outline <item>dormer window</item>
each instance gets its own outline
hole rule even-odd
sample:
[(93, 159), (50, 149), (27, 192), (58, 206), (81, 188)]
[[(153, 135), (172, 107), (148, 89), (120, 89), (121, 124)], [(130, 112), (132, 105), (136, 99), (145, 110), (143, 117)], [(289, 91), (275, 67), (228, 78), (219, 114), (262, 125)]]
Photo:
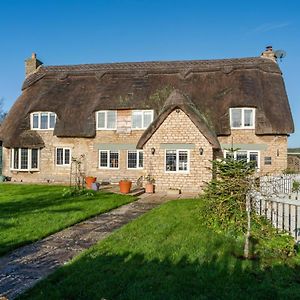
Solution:
[(31, 113), (31, 129), (34, 130), (53, 130), (55, 127), (56, 119), (57, 117), (55, 113), (53, 112), (33, 112), (35, 113)]
[(97, 130), (116, 130), (117, 126), (117, 111), (111, 111), (113, 110), (103, 111), (105, 110), (96, 112), (96, 126)]
[(132, 113), (132, 129), (145, 129), (150, 125), (153, 120), (153, 110), (133, 110)]
[(231, 128), (234, 129), (254, 129), (255, 127), (255, 109), (253, 108), (230, 108), (230, 120)]

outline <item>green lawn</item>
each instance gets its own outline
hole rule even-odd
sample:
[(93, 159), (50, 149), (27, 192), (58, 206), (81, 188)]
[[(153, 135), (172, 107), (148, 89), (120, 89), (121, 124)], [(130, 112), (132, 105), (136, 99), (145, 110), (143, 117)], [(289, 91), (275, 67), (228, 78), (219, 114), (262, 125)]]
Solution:
[(287, 299), (300, 299), (300, 265), (298, 257), (291, 259), (288, 264), (270, 262), (268, 266), (262, 267), (259, 261), (245, 261), (232, 254), (241, 250), (235, 241), (208, 230), (202, 223), (199, 211), (202, 202), (198, 200), (187, 200), (183, 201), (172, 201), (148, 213), (120, 229), (105, 240), (94, 246), (41, 282), (32, 290), (22, 295), (21, 299), (155, 299)]
[(46, 236), (90, 217), (110, 210), (117, 207), (135, 200), (135, 197), (112, 194), (105, 192), (100, 192), (93, 196), (75, 196), (63, 197), (63, 191), (67, 187), (59, 186), (51, 186), (15, 184), (0, 184), (0, 255), (20, 246), (40, 239)]

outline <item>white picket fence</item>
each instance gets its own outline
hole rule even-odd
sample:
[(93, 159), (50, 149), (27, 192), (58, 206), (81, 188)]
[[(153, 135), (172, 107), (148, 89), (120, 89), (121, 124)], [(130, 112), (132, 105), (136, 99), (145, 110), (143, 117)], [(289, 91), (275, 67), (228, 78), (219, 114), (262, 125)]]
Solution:
[(253, 192), (252, 195), (256, 212), (270, 220), (275, 228), (289, 232), (294, 237), (297, 242), (300, 242), (300, 200), (296, 200), (297, 194), (293, 193), (292, 192), (293, 181), (300, 181), (300, 174), (292, 174), (290, 175), (268, 176), (264, 176), (260, 178), (259, 187), (260, 192)]
[(273, 195), (284, 194), (289, 194), (293, 191), (292, 190), (293, 181), (299, 181), (300, 183), (300, 174), (286, 174), (288, 175), (268, 176), (264, 176), (260, 177), (260, 189), (263, 194)]

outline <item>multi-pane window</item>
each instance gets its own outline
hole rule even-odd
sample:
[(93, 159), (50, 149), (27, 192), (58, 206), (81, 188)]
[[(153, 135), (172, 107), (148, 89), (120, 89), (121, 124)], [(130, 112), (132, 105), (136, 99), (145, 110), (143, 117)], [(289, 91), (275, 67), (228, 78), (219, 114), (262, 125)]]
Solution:
[(31, 129), (38, 130), (53, 130), (55, 126), (56, 120), (57, 117), (55, 113), (51, 112), (35, 112), (31, 114)]
[(187, 150), (166, 150), (166, 154), (165, 159), (166, 160), (165, 169), (166, 172), (188, 172), (189, 170), (189, 151)]
[(104, 150), (99, 150), (99, 168), (119, 168), (119, 153), (118, 151)]
[(19, 148), (15, 148), (11, 150), (11, 169), (14, 170), (21, 170), (25, 171), (38, 170), (39, 166), (39, 149)]
[(253, 108), (230, 108), (230, 118), (231, 128), (238, 129), (246, 129), (246, 128), (250, 129), (254, 129), (255, 117), (255, 109)]
[(146, 129), (150, 124), (153, 120), (153, 110), (133, 110), (132, 113), (132, 129)]
[(259, 159), (260, 159), (259, 155), (259, 151), (241, 150), (240, 150), (233, 152), (225, 150), (224, 152), (224, 156), (225, 158), (229, 158), (237, 160), (244, 160), (247, 162), (253, 162), (256, 168), (259, 168)]
[(100, 130), (115, 130), (117, 127), (117, 112), (115, 111), (99, 111), (97, 112), (96, 113), (96, 121), (97, 129)]
[(56, 165), (61, 166), (65, 166), (70, 165), (71, 161), (71, 150), (70, 148), (58, 147), (60, 148), (56, 148)]
[(127, 168), (130, 169), (139, 169), (143, 168), (143, 151), (141, 150), (136, 150), (134, 151), (128, 151), (127, 156)]

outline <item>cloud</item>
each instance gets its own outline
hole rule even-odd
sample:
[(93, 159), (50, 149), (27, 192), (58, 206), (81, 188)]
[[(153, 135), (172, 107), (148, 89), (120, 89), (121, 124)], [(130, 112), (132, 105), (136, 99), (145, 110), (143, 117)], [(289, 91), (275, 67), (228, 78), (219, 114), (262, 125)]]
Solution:
[(282, 22), (280, 23), (266, 23), (259, 26), (254, 29), (253, 32), (260, 32), (260, 33), (272, 31), (278, 29), (280, 29), (286, 27), (290, 25), (290, 22)]

